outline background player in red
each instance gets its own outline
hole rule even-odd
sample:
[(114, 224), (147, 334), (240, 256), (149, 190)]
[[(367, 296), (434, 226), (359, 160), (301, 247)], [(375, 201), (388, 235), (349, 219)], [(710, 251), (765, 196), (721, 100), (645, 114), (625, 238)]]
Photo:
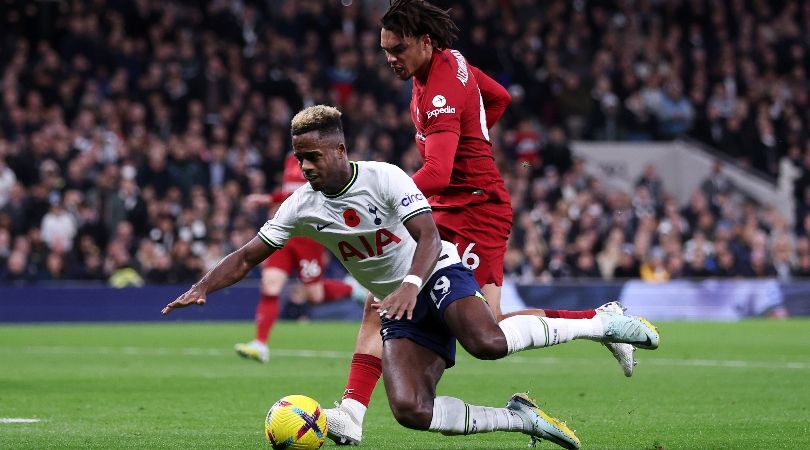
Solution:
[[(581, 311), (530, 309), (503, 315), (500, 306), (504, 256), (512, 222), (511, 199), (495, 163), (488, 131), (503, 114), (511, 99), (505, 88), (465, 60), (461, 53), (450, 48), (458, 30), (447, 12), (423, 0), (396, 0), (382, 18), (381, 46), (393, 71), (401, 80), (414, 79), (410, 110), (416, 130), (416, 142), (425, 162), (412, 177), (420, 191), (428, 197), (442, 239), (456, 244), (463, 263), (472, 270), (496, 319), (526, 314), (556, 318), (592, 318), (598, 313), (596, 309)], [(329, 437), (340, 444), (358, 444), (361, 438), (363, 417), (381, 370), (380, 322), (367, 302), (343, 398), (337, 408), (328, 410)], [(634, 348), (627, 344), (608, 344), (609, 348), (619, 362), (628, 377), (632, 374)], [(600, 308), (616, 313), (622, 313), (621, 306), (612, 302)]]
[[(268, 362), (269, 352), (267, 343), (271, 330), (279, 315), (279, 297), (291, 274), (295, 274), (301, 283), (305, 300), (314, 304), (318, 304), (359, 294), (352, 285), (338, 280), (322, 278), (326, 259), (326, 252), (322, 245), (306, 237), (295, 237), (289, 241), (285, 247), (275, 252), (262, 263), (261, 270), (260, 299), (256, 310), (255, 321), (256, 327), (254, 340), (247, 343), (236, 343), (235, 351), (241, 356), (263, 362)], [(307, 182), (302, 173), (295, 157), (290, 153), (285, 160), (281, 188), (271, 194), (251, 194), (245, 200), (251, 206), (268, 208), (275, 204), (280, 204), (298, 188)], [(364, 290), (358, 295), (365, 296)]]

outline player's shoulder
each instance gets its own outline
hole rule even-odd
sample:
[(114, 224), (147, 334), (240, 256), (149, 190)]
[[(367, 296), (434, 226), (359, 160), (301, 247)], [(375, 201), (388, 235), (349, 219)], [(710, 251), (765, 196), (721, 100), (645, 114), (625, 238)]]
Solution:
[(357, 161), (356, 164), (358, 165), (359, 175), (362, 176), (363, 172), (367, 172), (373, 175), (384, 175), (386, 174), (404, 172), (400, 167), (390, 163), (379, 161)]
[(358, 171), (357, 180), (359, 186), (364, 186), (375, 192), (388, 192), (397, 191), (407, 184), (404, 179), (411, 179), (400, 167), (386, 162), (374, 161), (357, 161)]
[(285, 202), (289, 201), (294, 204), (306, 203), (311, 201), (315, 198), (317, 193), (308, 182), (306, 182), (294, 190), (290, 195)]
[(428, 81), (429, 84), (436, 83), (459, 83), (463, 86), (467, 86), (470, 76), (468, 64), (465, 58), (459, 51), (452, 49), (445, 49), (440, 51), (434, 61)]

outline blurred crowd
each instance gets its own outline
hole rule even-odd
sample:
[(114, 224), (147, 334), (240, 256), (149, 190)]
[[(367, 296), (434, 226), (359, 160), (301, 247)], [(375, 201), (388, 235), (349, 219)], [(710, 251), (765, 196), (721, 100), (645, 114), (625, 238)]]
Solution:
[[(226, 254), (251, 239), (269, 212), (244, 204), (245, 195), (277, 190), (289, 141), (288, 122), (298, 109), (321, 102), (342, 108), (351, 158), (391, 161), (412, 172), (421, 165), (409, 112), (410, 86), (394, 77), (379, 47), (379, 19), (388, 1), (255, 0), (167, 1), (79, 0), (55, 2), (3, 1), (0, 9), (0, 283), (15, 284), (68, 279), (102, 281), (117, 286), (194, 281)], [(473, 0), (433, 2), (449, 8), (461, 31), (456, 49), (508, 88), (514, 101), (491, 134), (495, 153), (513, 198), (515, 224), (506, 259), (507, 277), (524, 283), (565, 279), (641, 278), (654, 281), (685, 277), (802, 277), (810, 275), (810, 143), (806, 129), (810, 114), (806, 74), (810, 61), (810, 2), (751, 0), (707, 1), (593, 1)], [(667, 140), (689, 135), (725, 153), (727, 162), (773, 177), (788, 173), (798, 200), (795, 228), (775, 211), (744, 198), (722, 174), (722, 164), (683, 206), (669, 195), (654, 166), (648, 166), (631, 193), (609, 189), (584, 171), (583, 162), (572, 157), (569, 140)]]

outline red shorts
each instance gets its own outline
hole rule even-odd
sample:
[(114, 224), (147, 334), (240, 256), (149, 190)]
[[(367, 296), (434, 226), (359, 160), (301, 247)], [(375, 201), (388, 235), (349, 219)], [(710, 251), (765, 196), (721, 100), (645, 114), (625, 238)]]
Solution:
[(456, 244), (462, 263), (473, 271), (478, 282), (481, 286), (492, 283), (501, 286), (503, 282), (503, 266), (507, 243), (512, 223), (512, 212), (511, 205), (505, 204), (490, 204), (484, 203), (465, 208), (434, 209), (433, 215), (442, 239)]
[(306, 284), (320, 281), (324, 266), (325, 249), (322, 245), (309, 238), (303, 237), (294, 237), (287, 242), (284, 247), (276, 251), (262, 263), (262, 268), (277, 268), (282, 270), (289, 274), (295, 273), (301, 282)]

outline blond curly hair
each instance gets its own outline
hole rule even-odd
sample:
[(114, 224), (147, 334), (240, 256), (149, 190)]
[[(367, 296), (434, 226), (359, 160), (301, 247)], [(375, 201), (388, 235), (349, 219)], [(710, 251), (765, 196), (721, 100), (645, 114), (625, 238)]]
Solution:
[(316, 105), (304, 109), (297, 113), (293, 118), (291, 122), (291, 135), (296, 136), (313, 131), (318, 131), (328, 133), (336, 132), (342, 135), (343, 133), (341, 118), (342, 114), (337, 108), (326, 105)]

